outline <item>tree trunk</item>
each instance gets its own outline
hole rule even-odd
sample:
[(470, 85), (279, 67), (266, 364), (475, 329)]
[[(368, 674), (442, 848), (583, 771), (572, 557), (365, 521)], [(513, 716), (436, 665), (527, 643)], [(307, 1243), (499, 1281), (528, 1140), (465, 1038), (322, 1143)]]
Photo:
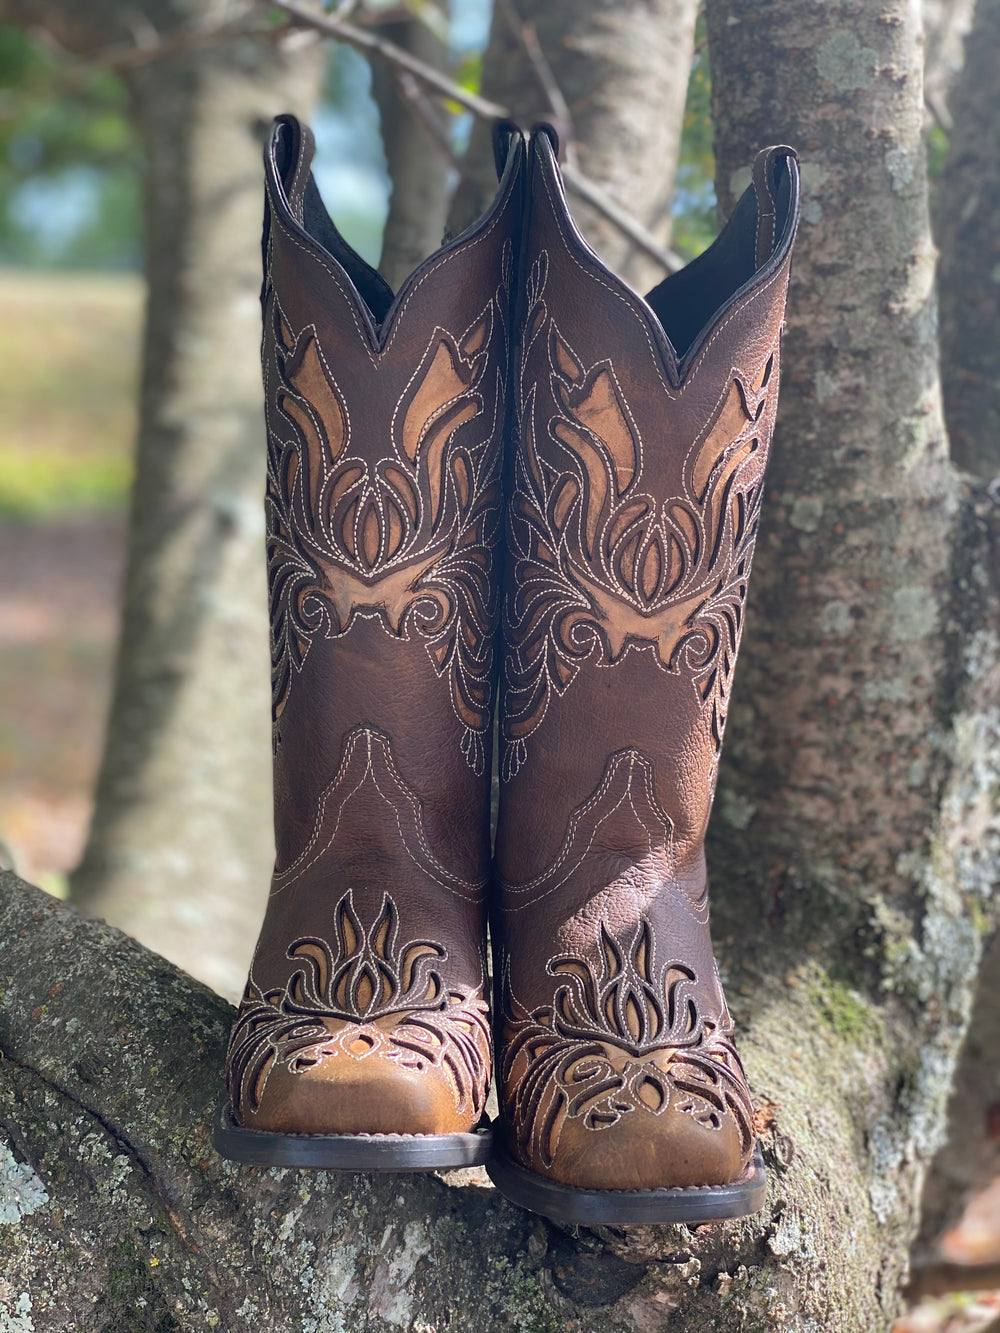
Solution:
[(758, 145), (777, 139), (797, 145), (803, 158), (804, 226), (793, 268), (782, 405), (713, 831), (712, 860), (716, 925), (734, 980), (750, 1074), (793, 1158), (776, 1176), (767, 1278), (792, 1327), (867, 1333), (891, 1324), (917, 1223), (922, 1175), (945, 1130), (947, 1095), (970, 1008), (996, 877), (997, 600), (988, 542), (992, 505), (963, 488), (949, 466), (939, 402), (931, 240), (928, 225), (917, 14), (905, 0), (861, 11), (848, 0), (817, 6), (779, 0), (755, 11), (752, 24), (725, 0), (708, 0), (707, 13), (713, 81), (718, 189), (724, 209), (746, 181), (745, 165)]
[[(483, 94), (508, 107), (525, 128), (540, 120), (555, 122), (565, 142), (569, 130), (582, 172), (665, 244), (670, 232), (670, 212), (693, 48), (697, 0), (624, 0), (611, 6), (601, 0), (517, 0), (496, 0), (484, 67)], [(652, 260), (635, 251), (630, 241), (588, 206), (574, 201), (574, 213), (587, 238), (603, 259), (639, 290), (645, 291), (665, 276)], [(467, 178), (459, 188), (452, 212), (452, 230), (456, 231), (480, 213), (496, 190), (487, 125), (475, 127), (467, 156)], [(520, 35), (524, 24), (530, 24), (570, 115), (571, 125), (562, 124)]]
[[(934, 220), (940, 252), (939, 275), (941, 359), (945, 413), (955, 462), (988, 482), (1000, 471), (1000, 127), (997, 120), (996, 90), (1000, 75), (1000, 10), (992, 0), (979, 0), (974, 13), (974, 26), (967, 37), (965, 61), (949, 92), (952, 124), (945, 166), (937, 184)], [(926, 1257), (946, 1227), (954, 1223), (969, 1197), (1000, 1172), (1000, 1080), (996, 1053), (1000, 1046), (1000, 935), (992, 943), (981, 972), (973, 1014), (951, 1102), (948, 1138), (926, 1181), (920, 1243)]]
[[(136, 480), (132, 500), (122, 631), (108, 734), (88, 847), (72, 882), (73, 897), (90, 913), (105, 916), (227, 994), (238, 994), (258, 926), (272, 859), (268, 728), (267, 623), (263, 550), (263, 419), (258, 356), (261, 186), (260, 145), (270, 116), (293, 105), (306, 110), (318, 85), (318, 51), (311, 41), (285, 52), (270, 42), (241, 38), (165, 56), (130, 72), (127, 78), (146, 155), (145, 199), (148, 294)], [(160, 32), (176, 14), (150, 14)]]
[[(392, 189), (379, 269), (394, 291), (420, 262), (441, 245), (447, 217), (449, 198), (449, 161), (427, 124), (423, 123), (401, 88), (400, 78), (382, 61), (372, 60), (373, 93), (379, 107), (383, 139)], [(380, 34), (432, 67), (444, 70), (447, 64), (447, 47), (421, 19), (416, 17), (380, 28)], [(425, 98), (426, 115), (434, 119), (442, 139), (448, 138), (447, 114)]]
[(939, 278), (942, 370), (945, 411), (955, 462), (986, 481), (1000, 473), (1000, 118), (997, 107), (997, 89), (1000, 84), (1000, 5), (994, 0), (978, 0), (966, 47), (965, 66), (950, 101), (953, 122), (945, 164), (938, 186), (935, 224), (941, 255)]

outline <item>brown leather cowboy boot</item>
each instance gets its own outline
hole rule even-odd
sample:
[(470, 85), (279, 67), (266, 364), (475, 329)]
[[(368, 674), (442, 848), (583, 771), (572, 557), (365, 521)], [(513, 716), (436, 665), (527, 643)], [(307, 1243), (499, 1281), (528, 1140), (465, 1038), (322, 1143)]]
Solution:
[(703, 842), (713, 796), (777, 400), (779, 340), (798, 205), (798, 171), (792, 149), (768, 148), (755, 161), (753, 181), (711, 249), (641, 299), (595, 258), (569, 217), (549, 131), (532, 138), (528, 172), (530, 195), (522, 258), (521, 344), (513, 368), (519, 425), (509, 500), (501, 733), (503, 747), (494, 928), (504, 1145), (489, 1171), (499, 1189), (525, 1207), (567, 1222), (698, 1221), (746, 1214), (763, 1202), (763, 1164), (754, 1150), (753, 1110), (713, 956), (709, 930)]
[(272, 628), (276, 865), (269, 904), (226, 1060), (229, 1101), (216, 1128), (216, 1145), (225, 1156), (248, 1162), (371, 1170), (465, 1165), (485, 1158), (489, 1136), (480, 1127), (491, 1075), (491, 1044), (484, 984), (484, 891), (489, 871), (489, 809), (502, 462), (511, 277), (522, 214), (523, 140), (508, 128), (496, 135), (502, 180), (496, 200), (480, 221), (421, 265), (395, 294), (344, 242), (329, 219), (311, 176), (312, 136), (294, 117), (277, 120), (267, 149), (263, 360), (268, 434), (267, 542)]

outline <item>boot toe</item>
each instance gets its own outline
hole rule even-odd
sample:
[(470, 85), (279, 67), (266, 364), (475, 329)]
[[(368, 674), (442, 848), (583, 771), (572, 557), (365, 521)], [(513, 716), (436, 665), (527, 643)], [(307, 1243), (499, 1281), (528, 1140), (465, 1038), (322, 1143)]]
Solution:
[(510, 1152), (528, 1169), (567, 1186), (583, 1190), (647, 1190), (728, 1185), (740, 1179), (754, 1150), (752, 1103), (736, 1062), (668, 1051), (657, 1052), (645, 1060), (630, 1059), (626, 1052), (604, 1045), (605, 1058), (596, 1059), (590, 1046), (587, 1054), (542, 1071), (526, 1062), (514, 1062), (505, 1098)]
[(257, 1110), (245, 1116), (246, 1127), (272, 1132), (333, 1135), (384, 1134), (444, 1134), (469, 1131), (475, 1126), (472, 1116), (458, 1113), (453, 1090), (439, 1071), (424, 1072), (403, 1068), (390, 1059), (371, 1056), (363, 1061), (349, 1055), (336, 1055), (321, 1059), (308, 1069), (293, 1072), (287, 1065), (275, 1066), (267, 1080)]
[(751, 1154), (732, 1116), (727, 1116), (712, 1127), (671, 1106), (658, 1116), (643, 1108), (636, 1108), (608, 1127), (593, 1129), (580, 1119), (565, 1123), (546, 1175), (571, 1187), (592, 1190), (641, 1190), (729, 1185), (740, 1177)]
[(278, 1133), (316, 1135), (443, 1135), (470, 1132), (480, 1122), (489, 1070), (488, 1051), (476, 1051), (471, 1060), (457, 1061), (447, 1031), (430, 1040), (424, 1030), (417, 1039), (408, 1030), (404, 1019), (394, 1027), (337, 1023), (326, 1040), (302, 1051), (280, 1052), (257, 1080), (252, 1096), (243, 1098), (237, 1115), (245, 1128)]

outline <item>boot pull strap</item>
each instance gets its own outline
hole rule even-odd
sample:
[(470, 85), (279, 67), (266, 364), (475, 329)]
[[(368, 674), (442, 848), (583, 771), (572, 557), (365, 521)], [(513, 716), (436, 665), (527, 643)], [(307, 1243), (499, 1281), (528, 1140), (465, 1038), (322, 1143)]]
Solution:
[(516, 138), (520, 134), (520, 130), (516, 123), (508, 119), (504, 119), (494, 122), (492, 130), (492, 144), (495, 167), (498, 180), (502, 178), (511, 147)]
[(554, 125), (549, 122), (538, 122), (533, 126), (532, 133), (539, 138), (543, 136), (549, 140), (554, 160), (558, 162), (560, 153), (560, 141), (559, 134)]
[(311, 130), (290, 113), (275, 118), (269, 146), (269, 153), (275, 175), (282, 185), (293, 217), (301, 223), (304, 206), (304, 199), (315, 149), (315, 140)]
[[(304, 208), (304, 196), (309, 177), (309, 168), (315, 151), (315, 141), (310, 129), (290, 113), (275, 118), (264, 152), (265, 174), (281, 187), (288, 201), (293, 216), (301, 224)], [(265, 300), (268, 283), (269, 248), (271, 230), (271, 205), (269, 191), (264, 192), (264, 212), (261, 243), (264, 278), (261, 290), (261, 301)]]
[(791, 159), (797, 162), (797, 155), (794, 149), (787, 145), (777, 145), (760, 150), (755, 159), (752, 175), (757, 205), (757, 221), (755, 237), (755, 268), (759, 269), (770, 257), (777, 241), (777, 207), (776, 180), (777, 168)]

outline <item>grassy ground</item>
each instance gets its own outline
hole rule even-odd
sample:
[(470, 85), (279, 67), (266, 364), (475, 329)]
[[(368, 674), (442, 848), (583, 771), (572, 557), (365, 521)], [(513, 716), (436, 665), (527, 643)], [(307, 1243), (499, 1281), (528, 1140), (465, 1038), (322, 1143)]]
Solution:
[(131, 449), (135, 428), (135, 397), (142, 287), (136, 276), (0, 272), (0, 303), (6, 315), (0, 326), (0, 360), (4, 410), (0, 420), (0, 515), (28, 517), (52, 516), (84, 509), (115, 510), (122, 507), (131, 475)]

